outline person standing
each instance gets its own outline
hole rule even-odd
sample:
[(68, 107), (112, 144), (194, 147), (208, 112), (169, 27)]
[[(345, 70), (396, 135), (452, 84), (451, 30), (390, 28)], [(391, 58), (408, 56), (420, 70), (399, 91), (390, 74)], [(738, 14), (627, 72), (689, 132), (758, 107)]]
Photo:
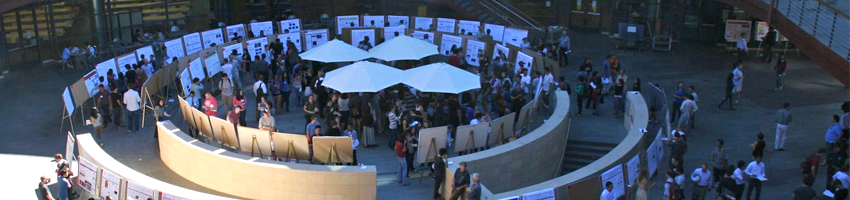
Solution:
[(205, 114), (208, 116), (213, 116), (213, 117), (217, 116), (218, 103), (215, 97), (209, 92), (205, 93), (205, 98), (203, 106)]
[[(390, 141), (392, 141), (397, 138), (398, 138), (399, 131), (398, 133), (398, 127), (400, 118), (397, 116), (396, 111), (397, 108), (394, 106), (390, 106), (390, 111), (386, 113), (388, 120), (388, 125), (390, 136)], [(391, 146), (393, 145), (388, 145)]]
[(753, 161), (749, 163), (745, 170), (745, 172), (749, 177), (750, 180), (747, 189), (746, 199), (749, 200), (753, 190), (755, 189), (756, 193), (755, 200), (759, 200), (761, 192), (762, 186), (762, 181), (759, 179), (765, 177), (765, 166), (763, 162), (761, 156), (756, 156)]
[(838, 183), (833, 183), (836, 185), (838, 185), (832, 190), (834, 195), (834, 200), (846, 200), (848, 196), (848, 189), (842, 185)]
[(94, 130), (94, 137), (97, 142), (102, 146), (101, 134), (104, 132), (104, 120), (97, 108), (93, 108), (90, 113), (90, 120)]
[(775, 145), (775, 150), (780, 151), (784, 151), (785, 145), (786, 136), (789, 124), (792, 122), (792, 115), (790, 111), (789, 112), (790, 107), (790, 103), (784, 103), (782, 109), (778, 110), (775, 119), (776, 126)]
[(452, 194), (449, 200), (457, 200), (465, 194), (470, 183), (469, 179), (470, 175), (467, 169), (467, 162), (461, 162), (458, 169), (454, 172), (454, 178), (452, 186)]
[(276, 129), (275, 120), (271, 113), (272, 112), (268, 109), (262, 109), (257, 112), (262, 112), (262, 117), (257, 121), (259, 121), (258, 128), (262, 130), (271, 131), (275, 131)]
[(408, 186), (409, 184), (407, 178), (407, 164), (405, 156), (406, 156), (406, 149), (407, 149), (404, 144), (404, 138), (402, 137), (398, 137), (396, 141), (395, 146), (396, 155), (398, 159), (399, 166), (398, 171), (398, 183), (402, 184), (402, 186)]
[(481, 198), (481, 185), (479, 181), (480, 175), (479, 173), (474, 173), (470, 176), (472, 181), (469, 188), (469, 191), (466, 197), (466, 200), (480, 200)]
[(685, 100), (684, 100), (679, 108), (681, 114), (679, 118), (678, 125), (681, 130), (687, 130), (691, 121), (691, 119), (693, 115), (698, 109), (698, 107), (693, 99), (693, 96), (689, 94), (684, 94)]
[(727, 168), (728, 159), (728, 155), (726, 150), (724, 147), (724, 139), (718, 139), (716, 143), (716, 149), (712, 152), (711, 157), (711, 163), (713, 166), (713, 177), (715, 181), (720, 180), (725, 172)]
[(787, 61), (785, 57), (784, 53), (780, 53), (779, 58), (774, 68), (774, 70), (776, 73), (776, 86), (774, 90), (782, 90), (784, 86), (782, 83), (782, 77), (786, 75), (785, 74), (787, 66)]
[(97, 109), (99, 113), (103, 118), (102, 124), (105, 129), (111, 121), (109, 109), (112, 95), (111, 94), (109, 90), (107, 90), (103, 84), (99, 85), (98, 84), (98, 88), (99, 92), (96, 99)]
[(233, 109), (233, 88), (235, 87), (233, 83), (230, 79), (228, 74), (224, 73), (220, 82), (219, 83), (220, 94), (222, 95), (222, 100), (226, 111), (229, 111)]
[[(695, 86), (692, 85), (688, 87), (689, 91), (688, 94), (691, 95), (690, 98), (694, 103), (695, 107), (698, 108), (699, 101), (700, 103), (699, 97), (696, 91)], [(695, 127), (695, 113), (698, 109), (697, 110), (693, 110), (693, 111), (690, 116), (690, 122), (689, 120), (690, 129), (694, 129)], [(716, 179), (714, 180), (718, 180), (720, 179)]]
[(200, 79), (199, 78), (195, 78), (192, 80), (192, 84), (190, 86), (190, 91), (195, 93), (196, 95), (200, 95), (205, 94), (200, 91), (204, 89), (204, 88), (203, 84), (200, 83)]
[(57, 200), (69, 200), (71, 195), (69, 191), (73, 188), (71, 182), (66, 175), (66, 174), (70, 173), (66, 169), (62, 169), (59, 176), (57, 176), (57, 196), (58, 194)]
[(123, 114), (122, 111), (124, 106), (123, 105), (123, 95), (118, 91), (118, 87), (113, 87), (111, 88), (112, 92), (110, 94), (110, 100), (112, 116), (116, 131), (122, 127), (121, 122), (123, 118)]
[(742, 33), (741, 32), (740, 37), (736, 42), (736, 46), (738, 57), (738, 62), (742, 62), (743, 58), (746, 55), (744, 54), (748, 54), (748, 50), (746, 37), (746, 33)]
[(736, 199), (741, 199), (743, 192), (745, 188), (745, 182), (746, 182), (744, 178), (745, 163), (743, 160), (739, 160), (735, 169), (732, 176), (732, 179), (734, 179), (736, 185), (736, 189), (734, 190)]
[(674, 99), (673, 103), (673, 107), (671, 109), (670, 121), (671, 123), (675, 122), (676, 117), (681, 115), (681, 110), (682, 104), (685, 100), (685, 96), (687, 93), (684, 83), (680, 81), (677, 85), (677, 87), (674, 92), (673, 95)]
[(605, 183), (605, 190), (604, 188), (600, 195), (599, 200), (616, 200), (618, 195), (613, 190), (614, 186), (612, 182), (609, 181)]
[(850, 188), (850, 175), (849, 177), (847, 173), (848, 171), (848, 165), (844, 164), (838, 171), (837, 170), (833, 176), (832, 174), (832, 179), (836, 181), (837, 185), (839, 185), (843, 188)]
[(585, 81), (585, 77), (579, 77), (578, 80), (579, 83), (576, 86), (576, 98), (578, 111), (575, 116), (581, 116), (583, 107), (582, 104), (587, 95), (588, 91), (588, 87)]
[(558, 53), (560, 60), (559, 64), (563, 67), (568, 67), (569, 64), (568, 55), (570, 53), (571, 49), (570, 37), (567, 35), (567, 31), (562, 31), (561, 36), (559, 40), (559, 49)]
[(726, 81), (725, 96), (722, 101), (718, 104), (718, 109), (719, 109), (723, 110), (722, 105), (728, 101), (729, 109), (731, 110), (735, 110), (733, 105), (734, 101), (733, 97), (734, 83), (734, 75), (730, 72), (727, 76)]
[(760, 133), (757, 133), (757, 139), (754, 143), (750, 145), (753, 150), (752, 153), (753, 158), (758, 157), (763, 157), (765, 153), (766, 142), (764, 140), (764, 136), (762, 132), (758, 132)]
[(443, 185), (445, 178), (446, 168), (447, 150), (444, 148), (440, 148), (438, 152), (438, 159), (435, 160), (433, 168), (434, 168), (435, 185), (433, 194), (433, 198), (435, 199), (439, 199), (440, 197), (439, 190), (442, 185)]
[(343, 132), (344, 136), (346, 136), (352, 139), (353, 159), (353, 165), (358, 165), (357, 154), (357, 146), (359, 146), (359, 141), (358, 137), (357, 132), (352, 124), (347, 124), (347, 129)]
[(614, 109), (614, 116), (616, 117), (620, 117), (624, 108), (624, 92), (624, 80), (622, 79), (618, 79), (617, 81), (616, 79), (616, 84), (614, 87), (614, 95), (613, 93), (614, 99), (613, 105)]
[(738, 104), (740, 99), (740, 92), (742, 91), (744, 76), (742, 70), (744, 65), (740, 62), (736, 64), (736, 68), (733, 70), (732, 74), (734, 75), (733, 78), (734, 87), (733, 89), (733, 93), (735, 97), (734, 100), (735, 98), (734, 104)]
[(776, 39), (777, 34), (776, 30), (772, 27), (770, 27), (769, 31), (763, 39), (765, 46), (764, 52), (765, 51), (763, 59), (764, 62), (769, 63), (772, 61), (773, 53), (773, 47), (776, 42), (777, 38)]
[(137, 132), (139, 129), (139, 111), (141, 107), (140, 102), (141, 102), (141, 98), (138, 92), (132, 87), (130, 87), (127, 92), (125, 92), (123, 100), (123, 104), (125, 105), (128, 112), (128, 132)]
[(833, 181), (833, 175), (841, 168), (843, 163), (841, 162), (844, 158), (843, 154), (839, 145), (835, 145), (831, 147), (831, 152), (827, 155), (826, 164), (827, 171), (826, 184), (826, 189), (831, 189)]
[(814, 179), (810, 176), (805, 176), (802, 181), (802, 185), (798, 187), (792, 192), (791, 197), (792, 200), (813, 200), (816, 196), (817, 193), (811, 188), (811, 185)]
[(41, 176), (38, 188), (38, 192), (37, 193), (39, 197), (39, 199), (50, 200), (55, 200), (53, 196), (48, 187), (48, 183), (49, 184), (51, 180), (46, 176)]
[(701, 168), (696, 169), (691, 175), (691, 179), (695, 182), (695, 187), (692, 196), (692, 200), (704, 200), (707, 193), (708, 193), (709, 187), (712, 187), (713, 183), (712, 178), (712, 173), (708, 169), (708, 163), (703, 163)]

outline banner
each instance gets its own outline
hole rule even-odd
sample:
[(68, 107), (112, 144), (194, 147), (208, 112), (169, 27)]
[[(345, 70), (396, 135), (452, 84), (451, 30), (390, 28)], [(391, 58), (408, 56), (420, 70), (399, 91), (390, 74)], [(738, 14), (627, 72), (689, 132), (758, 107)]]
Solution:
[(337, 16), (337, 35), (342, 35), (342, 29), (345, 28), (351, 28), (360, 27), (359, 19), (359, 15), (349, 15), (345, 16)]
[(245, 38), (245, 29), (243, 24), (237, 24), (235, 25), (226, 26), (226, 28), (225, 28), (228, 40), (228, 42), (235, 41), (237, 37), (240, 37)]
[(451, 33), (453, 34), (457, 32), (455, 31), (456, 25), (456, 19), (446, 18), (438, 18), (437, 21), (437, 29), (436, 29), (438, 32)]
[(359, 43), (365, 40), (366, 41), (373, 47), (376, 45), (375, 40), (375, 33), (374, 29), (366, 29), (364, 30), (352, 30), (351, 33), (351, 45), (358, 47)]
[(293, 33), (300, 33), (301, 31), (301, 23), (300, 19), (290, 19), (286, 20), (280, 21), (280, 33), (284, 34)]
[(222, 67), (220, 63), (219, 57), (216, 55), (211, 55), (204, 59), (204, 63), (206, 67), (207, 73), (207, 77), (212, 77), (221, 72)]
[(514, 28), (506, 28), (504, 31), (503, 41), (504, 43), (513, 45), (517, 47), (521, 47), (522, 41), (522, 39), (527, 37), (528, 31), (526, 30)]
[(638, 175), (638, 173), (640, 169), (639, 164), (640, 166), (640, 159), (639, 154), (637, 154), (627, 162), (626, 165), (627, 170), (628, 174), (628, 185), (630, 186), (634, 186), (634, 183)]
[(458, 25), (458, 31), (459, 35), (465, 35), (477, 37), (479, 32), (480, 32), (480, 27), (481, 23), (479, 21), (459, 20)]
[(440, 53), (444, 55), (448, 56), (452, 54), (451, 50), (456, 49), (458, 49), (462, 47), (462, 40), (464, 40), (460, 37), (446, 34), (443, 34), (440, 46)]
[(430, 31), (433, 24), (433, 18), (423, 17), (415, 17), (415, 20), (414, 29), (419, 30)]
[(741, 20), (727, 20), (726, 22), (725, 35), (725, 39), (729, 42), (736, 42), (739, 38), (743, 38), (741, 34), (744, 34), (743, 37), (745, 40), (749, 40), (751, 33), (751, 21)]
[(605, 186), (607, 182), (613, 182), (613, 190), (618, 196), (614, 198), (618, 198), (624, 194), (625, 190), (625, 186), (623, 174), (623, 170), (622, 165), (616, 165), (602, 174), (601, 173), (600, 179), (601, 177), (601, 183), (603, 190), (606, 188)]
[(409, 24), (410, 18), (407, 16), (403, 16), (389, 15), (387, 16), (387, 20), (389, 23), (389, 27), (397, 27), (402, 26), (406, 28), (408, 28), (410, 23)]
[(266, 52), (264, 52), (264, 48), (268, 43), (267, 38), (265, 37), (260, 37), (262, 38), (251, 39), (253, 40), (248, 40), (246, 43), (246, 48), (248, 49), (248, 53), (251, 58), (251, 60), (255, 60), (255, 56), (260, 56)]
[(287, 41), (290, 41), (294, 43), (298, 52), (302, 52), (302, 45), (301, 36), (300, 32), (295, 32), (291, 33), (286, 33), (277, 35), (277, 39), (279, 39), (284, 47), (284, 51), (288, 51), (289, 46), (287, 45)]
[[(72, 98), (70, 91), (68, 87), (66, 87), (63, 92), (62, 96), (63, 102), (65, 105), (66, 110), (67, 112), (67, 116), (72, 116), (72, 115), (74, 111), (75, 107), (73, 103)], [(68, 155), (72, 155), (67, 153), (66, 154), (66, 158), (69, 158)]]
[(128, 71), (127, 66), (130, 66), (129, 70), (134, 70), (133, 65), (139, 64), (138, 63), (137, 56), (134, 54), (128, 54), (116, 58), (117, 66), (115, 66), (119, 69), (120, 73), (124, 74)]
[(306, 45), (305, 46), (305, 51), (308, 51), (312, 49), (328, 42), (329, 33), (328, 29), (314, 29), (312, 30), (308, 30), (304, 31)]
[(503, 38), (505, 27), (500, 25), (490, 24), (486, 24), (486, 22), (484, 26), (485, 30), (485, 33), (491, 36), (494, 40), (499, 42), (503, 42)]
[(272, 35), (274, 34), (273, 29), (273, 23), (270, 21), (266, 21), (262, 22), (258, 22), (250, 23), (250, 26), (251, 30), (254, 35), (254, 37), (263, 37), (267, 36)]
[(135, 50), (135, 53), (137, 57), (137, 60), (141, 61), (143, 56), (145, 58), (150, 62), (153, 55), (154, 58), (155, 57), (153, 48), (151, 47), (153, 46), (147, 45), (149, 46), (142, 47)]
[(414, 38), (420, 39), (429, 43), (434, 44), (434, 33), (431, 32), (419, 31), (414, 30), (413, 34), (412, 34)]
[(217, 45), (221, 45), (225, 43), (224, 40), (224, 35), (221, 28), (217, 28), (205, 31), (201, 33), (203, 41), (203, 47), (204, 49), (212, 47), (213, 44)]
[(555, 193), (554, 188), (547, 188), (549, 189), (545, 189), (538, 191), (527, 193), (522, 195), (522, 200), (555, 200)]
[(77, 183), (79, 187), (93, 195), (95, 194), (95, 184), (97, 184), (97, 174), (100, 168), (82, 157), (78, 157), (79, 165), (77, 173), (78, 177), (77, 179)]
[(466, 45), (466, 50), (465, 57), (467, 64), (474, 66), (480, 66), (480, 62), (479, 59), (483, 57), (484, 57), (485, 47), (486, 49), (486, 43), (479, 41), (468, 39)]
[(368, 15), (367, 16), (363, 16), (363, 27), (376, 27), (381, 28), (379, 27), (384, 27), (385, 23), (385, 21), (384, 16), (380, 16)]
[(165, 60), (170, 60), (173, 58), (181, 58), (185, 56), (186, 55), (184, 49), (183, 42), (182, 38), (179, 38), (164, 42), (165, 46), (165, 47), (167, 59)]
[(100, 193), (100, 197), (104, 199), (108, 196), (119, 198), (120, 193), (121, 183), (123, 182), (122, 178), (109, 171), (104, 169), (99, 169), (101, 170)]
[(146, 200), (150, 198), (152, 199), (155, 198), (155, 194), (154, 190), (143, 186), (136, 183), (132, 181), (126, 180), (125, 183), (126, 189), (127, 187), (126, 194), (126, 200)]
[(387, 27), (383, 28), (384, 34), (383, 32), (384, 37), (384, 41), (388, 41), (398, 36), (403, 35), (405, 34), (406, 28), (404, 27), (399, 27)]

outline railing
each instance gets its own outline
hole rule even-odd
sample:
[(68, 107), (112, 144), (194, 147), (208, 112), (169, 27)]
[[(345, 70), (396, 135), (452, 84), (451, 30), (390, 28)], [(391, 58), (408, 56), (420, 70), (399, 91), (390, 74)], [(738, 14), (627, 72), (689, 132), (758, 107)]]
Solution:
[(508, 25), (516, 27), (522, 27), (531, 30), (545, 30), (541, 24), (517, 9), (518, 8), (513, 7), (508, 4), (501, 2), (497, 0), (477, 0), (477, 7), (484, 9), (494, 16), (505, 22), (507, 26)]
[[(840, 11), (830, 5), (819, 0), (775, 0), (774, 8), (788, 19), (807, 33), (811, 35), (824, 45), (828, 47), (833, 51), (846, 60), (850, 62), (850, 30), (850, 20), (847, 14)], [(771, 0), (761, 0), (770, 5)]]
[(509, 4), (502, 2), (499, 0), (489, 0), (489, 1), (505, 10), (515, 17), (516, 19), (523, 20), (521, 21), (525, 23), (524, 25), (526, 25), (535, 29), (541, 30), (543, 29), (543, 25), (536, 21), (532, 18)]

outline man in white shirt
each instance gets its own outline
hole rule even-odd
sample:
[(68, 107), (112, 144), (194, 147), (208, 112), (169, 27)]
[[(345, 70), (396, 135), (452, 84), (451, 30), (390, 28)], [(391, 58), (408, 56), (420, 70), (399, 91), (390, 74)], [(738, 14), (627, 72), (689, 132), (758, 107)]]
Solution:
[(741, 62), (745, 54), (749, 53), (748, 52), (747, 44), (746, 35), (745, 33), (741, 33), (741, 37), (736, 41), (736, 48), (738, 52), (738, 62)]
[(230, 61), (227, 57), (226, 59), (225, 57), (224, 62), (226, 64), (222, 65), (221, 69), (223, 73), (227, 74), (227, 77), (231, 77), (232, 78), (234, 77), (233, 66), (229, 61)]
[(549, 92), (551, 88), (551, 85), (556, 84), (557, 84), (554, 79), (554, 77), (549, 67), (545, 67), (545, 72), (547, 72), (543, 75), (542, 82), (542, 90), (543, 102), (543, 106), (547, 109), (549, 109), (549, 97), (548, 99)]
[(144, 61), (142, 64), (141, 69), (148, 79), (150, 79), (150, 76), (151, 78), (154, 71), (153, 66), (153, 65), (145, 60), (142, 61)]
[(733, 93), (735, 97), (734, 99), (734, 103), (738, 105), (740, 97), (740, 93), (742, 90), (742, 84), (744, 77), (743, 73), (742, 72), (743, 65), (740, 61), (736, 64), (736, 68), (732, 71), (733, 77), (733, 84), (734, 86), (732, 92)]
[(742, 194), (744, 189), (745, 180), (743, 175), (744, 173), (745, 162), (743, 160), (739, 160), (737, 164), (737, 168), (734, 170), (732, 178), (735, 181), (736, 185), (735, 192), (736, 196), (736, 199), (741, 199)]
[(127, 93), (126, 91), (123, 98), (123, 102), (126, 106), (128, 113), (128, 132), (137, 132), (139, 129), (139, 125), (140, 121), (139, 116), (139, 111), (141, 108), (140, 101), (141, 103), (141, 98), (139, 94), (133, 87), (129, 87)]
[(841, 183), (844, 188), (846, 188), (850, 187), (850, 175), (849, 177), (847, 173), (848, 169), (848, 165), (843, 165), (841, 169), (838, 171), (832, 176), (833, 180), (837, 180)]
[(685, 101), (683, 101), (680, 107), (680, 109), (681, 115), (680, 115), (678, 123), (679, 129), (683, 130), (687, 130), (691, 121), (691, 117), (693, 116), (694, 112), (698, 110), (698, 106), (697, 106), (695, 101), (691, 100), (694, 98), (690, 94), (686, 94), (685, 97)]
[(750, 181), (749, 185), (747, 189), (746, 199), (751, 199), (749, 198), (754, 188), (756, 191), (755, 200), (759, 200), (760, 197), (762, 181), (758, 178), (764, 178), (765, 168), (764, 164), (762, 160), (761, 156), (756, 156), (754, 161), (750, 162), (746, 168), (744, 172), (750, 177)]
[(613, 187), (614, 187), (612, 182), (609, 181), (605, 183), (606, 187), (602, 192), (600, 195), (599, 200), (616, 200), (617, 198), (617, 194), (613, 191)]
[(529, 88), (531, 85), (531, 76), (529, 75), (529, 71), (522, 69), (524, 70), (521, 76), (520, 82), (522, 86), (524, 92), (527, 94), (529, 93)]
[(703, 163), (702, 167), (697, 169), (691, 174), (691, 179), (695, 182), (695, 186), (694, 190), (692, 194), (692, 199), (697, 200), (704, 200), (709, 188), (712, 184), (712, 178), (711, 171), (708, 170), (708, 165), (705, 163)]

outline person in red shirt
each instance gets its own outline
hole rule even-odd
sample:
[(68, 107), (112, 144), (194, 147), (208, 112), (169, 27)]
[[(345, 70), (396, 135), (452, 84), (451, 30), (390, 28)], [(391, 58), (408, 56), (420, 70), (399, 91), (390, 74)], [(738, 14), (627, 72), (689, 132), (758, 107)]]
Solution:
[(452, 48), (448, 63), (456, 67), (461, 67), (461, 59), (459, 55), (460, 49), (458, 48)]
[(407, 171), (406, 150), (406, 146), (404, 143), (404, 137), (399, 136), (395, 144), (395, 148), (397, 156), (399, 163), (398, 178), (398, 182), (402, 184), (402, 186), (408, 186), (409, 184), (407, 178)]
[(216, 98), (209, 92), (208, 91), (205, 95), (204, 106), (203, 106), (205, 114), (209, 116), (216, 116), (217, 114), (218, 104)]
[(240, 106), (236, 106), (233, 110), (229, 111), (226, 117), (226, 120), (231, 123), (235, 125), (243, 125), (239, 123), (239, 118), (240, 114), (242, 111), (242, 107)]

